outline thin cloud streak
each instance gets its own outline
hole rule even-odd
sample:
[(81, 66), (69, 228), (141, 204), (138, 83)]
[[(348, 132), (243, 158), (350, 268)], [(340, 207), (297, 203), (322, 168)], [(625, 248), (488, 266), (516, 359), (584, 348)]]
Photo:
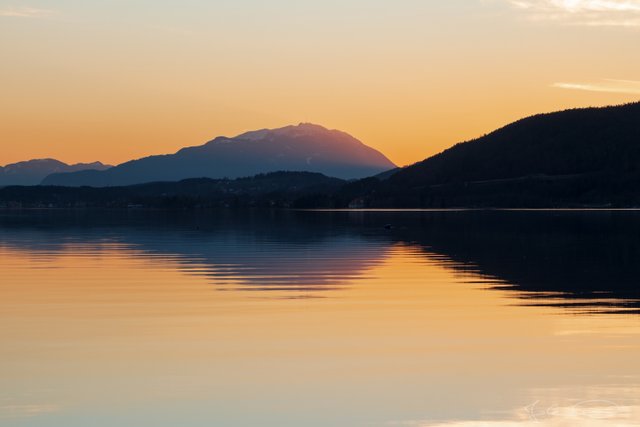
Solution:
[(508, 0), (511, 4), (522, 9), (545, 11), (562, 11), (571, 13), (590, 12), (640, 12), (640, 0)]
[(40, 18), (50, 16), (54, 13), (52, 10), (43, 9), (27, 7), (20, 8), (6, 8), (0, 9), (0, 17), (6, 17), (29, 18)]
[(578, 83), (562, 82), (554, 83), (552, 87), (571, 90), (578, 90), (594, 92), (619, 93), (624, 94), (640, 95), (640, 81), (606, 79), (599, 83)]
[(527, 14), (530, 19), (536, 21), (554, 21), (574, 25), (599, 26), (640, 27), (640, 0), (505, 0), (511, 5)]

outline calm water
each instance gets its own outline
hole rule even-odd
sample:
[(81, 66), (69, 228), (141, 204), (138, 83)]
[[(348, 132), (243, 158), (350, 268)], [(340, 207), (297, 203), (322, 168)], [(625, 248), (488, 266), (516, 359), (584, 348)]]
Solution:
[(92, 427), (203, 426), (418, 426), (423, 427), (640, 426), (640, 213), (628, 212), (269, 212), (147, 213), (135, 212), (0, 212), (0, 426)]

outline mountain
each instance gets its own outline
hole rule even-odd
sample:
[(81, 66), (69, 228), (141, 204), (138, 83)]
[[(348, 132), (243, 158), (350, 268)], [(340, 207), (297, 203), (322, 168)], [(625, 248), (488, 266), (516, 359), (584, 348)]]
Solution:
[(640, 102), (618, 106), (568, 110), (525, 118), (472, 141), (461, 143), (443, 152), (395, 173), (386, 181), (370, 180), (351, 187), (348, 197), (361, 198), (367, 207), (539, 207), (624, 206), (640, 206)]
[(7, 165), (0, 168), (0, 186), (17, 185), (37, 185), (47, 176), (54, 173), (63, 173), (87, 170), (105, 170), (111, 167), (98, 162), (85, 164), (81, 163), (70, 165), (54, 159), (36, 159), (25, 161)]
[(311, 124), (301, 124), (272, 130), (267, 129), (245, 133), (232, 138), (219, 137), (201, 146), (184, 148), (172, 155), (157, 155), (127, 162), (105, 171), (85, 171), (70, 173), (56, 173), (43, 180), (43, 185), (84, 186), (119, 186), (158, 181), (178, 181), (183, 179), (205, 177), (214, 179), (243, 177), (278, 171), (301, 171), (321, 173), (325, 175), (345, 179), (356, 179), (374, 175), (396, 167), (393, 163), (381, 153), (369, 147), (346, 133)]
[[(160, 186), (153, 197), (145, 199), (144, 206), (228, 206), (290, 206), (306, 208), (453, 208), (457, 207), (494, 208), (541, 208), (640, 207), (640, 102), (618, 106), (568, 110), (525, 118), (472, 141), (461, 143), (443, 152), (411, 166), (387, 172), (370, 173), (373, 166), (368, 168), (364, 179), (298, 187), (299, 180), (308, 180), (306, 176), (293, 173), (239, 180), (232, 184), (225, 178), (209, 186), (204, 194), (192, 194), (195, 181), (169, 188)], [(280, 129), (251, 132), (234, 138), (218, 138), (203, 146), (183, 149), (174, 155), (153, 157), (132, 162), (102, 172), (90, 171), (53, 175), (44, 182), (65, 179), (77, 186), (78, 177), (94, 179), (90, 184), (108, 185), (118, 180), (137, 178), (133, 173), (154, 172), (169, 180), (175, 176), (175, 168), (192, 167), (198, 177), (213, 163), (228, 176), (241, 176), (248, 173), (245, 169), (238, 173), (239, 166), (266, 164), (278, 169), (295, 169), (299, 166), (283, 167), (284, 162), (309, 154), (309, 146), (318, 147), (315, 156), (304, 158), (305, 166), (333, 166), (328, 175), (340, 176), (340, 171), (364, 170), (357, 154), (340, 156), (341, 164), (329, 163), (324, 153), (351, 152), (371, 154), (387, 166), (379, 168), (390, 170), (386, 158), (345, 134), (316, 126), (303, 124)], [(52, 194), (68, 194), (59, 202), (42, 186), (43, 194), (25, 188), (13, 187), (3, 192), (2, 199), (6, 206), (35, 205), (105, 204), (104, 200), (137, 204), (138, 190), (121, 189), (109, 195), (97, 192), (99, 188), (89, 193), (74, 193), (72, 189), (51, 189)], [(278, 184), (274, 187), (264, 186), (274, 178)], [(272, 188), (266, 192), (256, 192), (253, 188)], [(291, 183), (296, 189), (286, 189)], [(344, 166), (348, 160), (352, 168)]]

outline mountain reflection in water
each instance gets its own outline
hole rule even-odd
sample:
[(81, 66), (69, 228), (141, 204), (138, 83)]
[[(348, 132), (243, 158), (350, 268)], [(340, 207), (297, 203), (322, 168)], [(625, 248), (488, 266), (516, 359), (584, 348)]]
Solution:
[(365, 278), (369, 269), (384, 260), (389, 250), (398, 245), (415, 248), (427, 258), (461, 272), (473, 272), (479, 280), (490, 288), (512, 290), (522, 305), (549, 305), (587, 312), (637, 312), (640, 308), (640, 212), (592, 211), (448, 211), (406, 212), (224, 211), (190, 213), (148, 212), (34, 211), (26, 213), (5, 212), (0, 217), (0, 239), (3, 245), (41, 258), (48, 257), (80, 245), (98, 252), (105, 245), (172, 260), (186, 273), (214, 278), (218, 289), (241, 289), (253, 291), (286, 291), (293, 297), (319, 297), (357, 277)]
[(0, 212), (0, 343), (0, 425), (15, 427), (130, 427), (289, 426), (548, 427), (620, 427), (640, 424), (639, 323), (636, 280), (638, 267), (637, 214), (620, 212), (277, 212), (262, 211), (153, 212), (133, 211), (42, 211)]

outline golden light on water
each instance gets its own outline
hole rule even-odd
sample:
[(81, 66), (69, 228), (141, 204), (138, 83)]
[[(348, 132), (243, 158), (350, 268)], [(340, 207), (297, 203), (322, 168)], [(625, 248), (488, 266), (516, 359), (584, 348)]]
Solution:
[[(271, 420), (301, 420), (310, 411), (326, 422), (334, 415), (357, 424), (368, 418), (419, 426), (529, 426), (532, 420), (512, 420), (536, 399), (562, 403), (566, 399), (584, 399), (588, 390), (624, 405), (639, 378), (633, 376), (639, 351), (637, 318), (622, 315), (576, 316), (557, 308), (518, 306), (509, 291), (487, 290), (493, 279), (450, 268), (446, 259), (428, 256), (410, 245), (396, 244), (377, 254), (380, 258), (348, 280), (334, 274), (335, 286), (323, 291), (252, 290), (248, 277), (217, 278), (197, 273), (209, 267), (166, 254), (147, 253), (126, 245), (107, 243), (99, 245), (68, 245), (61, 250), (26, 251), (4, 246), (0, 257), (3, 271), (0, 338), (3, 343), (0, 376), (7, 387), (1, 409), (3, 419), (77, 416), (84, 411), (105, 411), (130, 417), (134, 408), (159, 415), (169, 407), (183, 415), (186, 422), (204, 419), (242, 423), (259, 413)], [(439, 423), (420, 421), (444, 413), (455, 413), (457, 406), (494, 409), (497, 403), (512, 415), (496, 414), (496, 421)], [(559, 413), (543, 421), (545, 426), (565, 426), (572, 419)], [(198, 404), (208, 405), (211, 412), (186, 415), (180, 411)], [(582, 425), (604, 426), (606, 421), (594, 420)], [(332, 258), (323, 258), (327, 271), (331, 271)]]

